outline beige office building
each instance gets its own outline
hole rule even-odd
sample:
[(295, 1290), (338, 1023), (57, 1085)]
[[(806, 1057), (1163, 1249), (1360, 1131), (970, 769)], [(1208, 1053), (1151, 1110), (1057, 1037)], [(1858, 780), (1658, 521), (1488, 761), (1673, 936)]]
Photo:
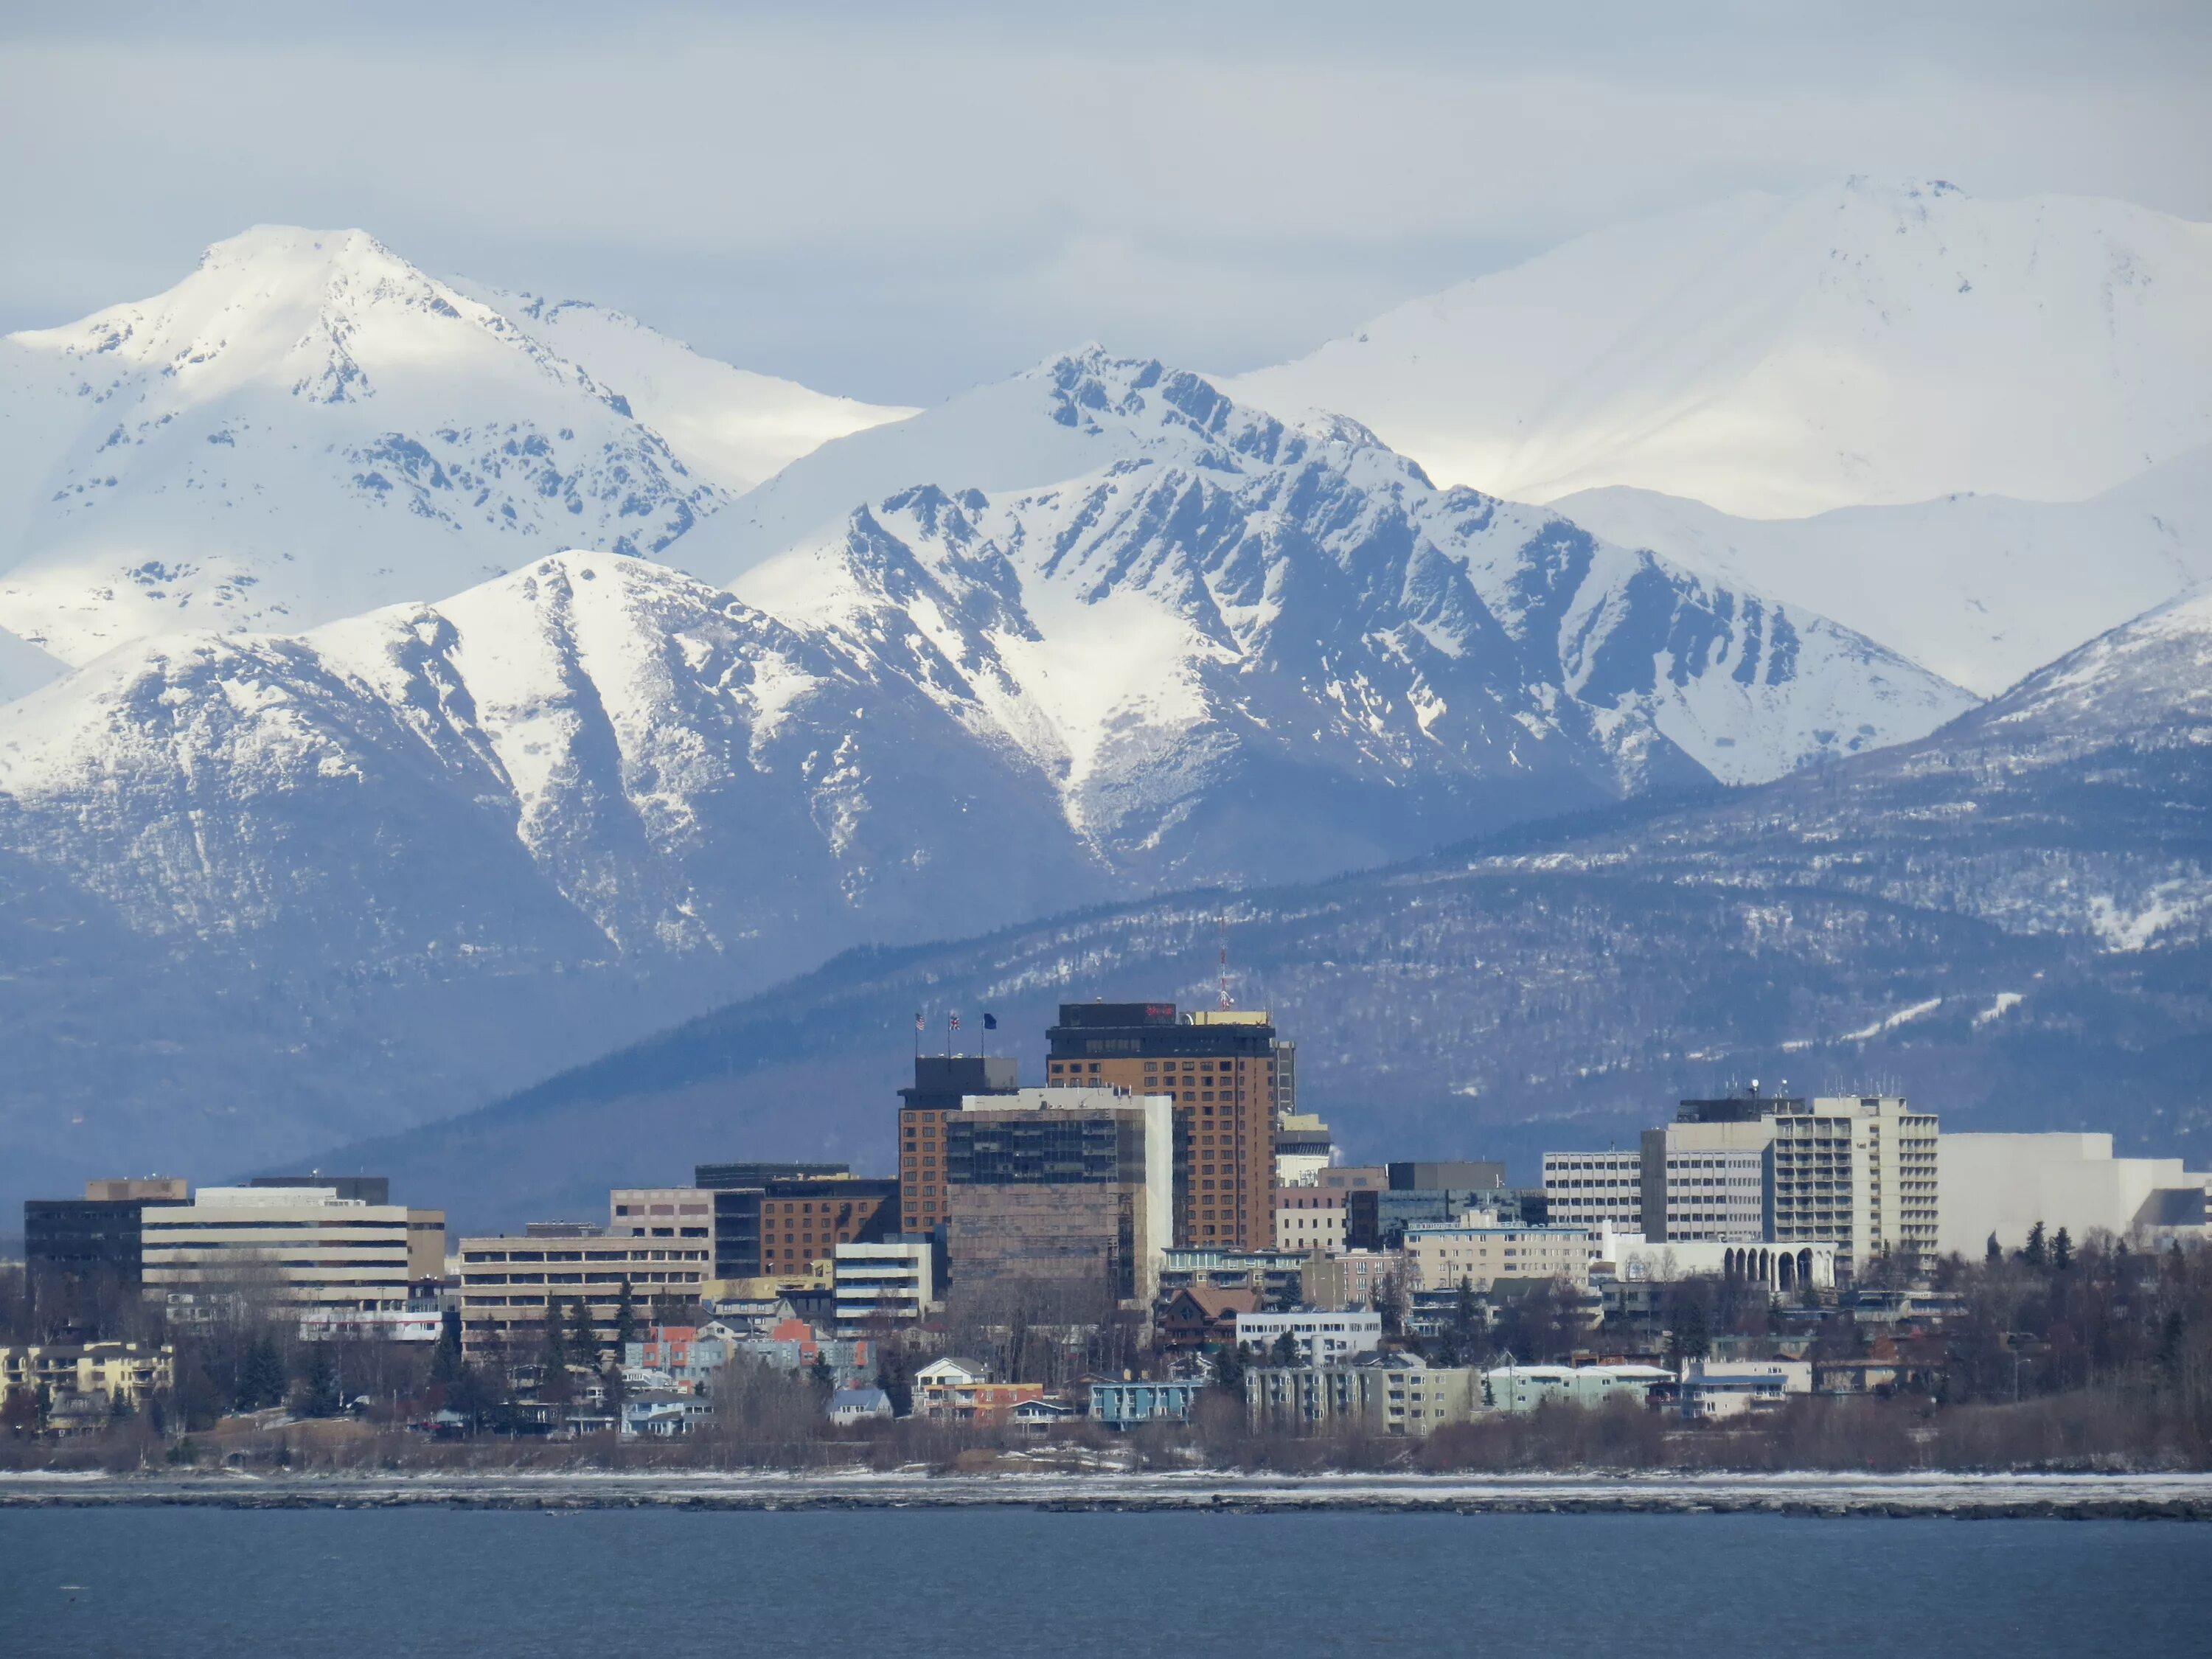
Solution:
[(1275, 1248), (1279, 1250), (1335, 1252), (1346, 1248), (1346, 1191), (1303, 1184), (1279, 1187), (1274, 1194)]
[(1403, 1247), (1412, 1290), (1451, 1289), (1465, 1284), (1478, 1292), (1489, 1290), (1497, 1279), (1565, 1279), (1578, 1290), (1588, 1289), (1590, 1256), (1589, 1235), (1581, 1228), (1465, 1224), (1415, 1225), (1405, 1228)]
[(514, 1342), (538, 1340), (551, 1300), (564, 1314), (579, 1300), (583, 1302), (604, 1344), (612, 1340), (624, 1284), (629, 1285), (638, 1323), (651, 1322), (654, 1298), (673, 1297), (688, 1304), (697, 1299), (712, 1268), (711, 1241), (610, 1236), (578, 1225), (509, 1236), (469, 1237), (459, 1242), (463, 1345), (471, 1354), (492, 1352)]
[(190, 1204), (149, 1206), (141, 1222), (144, 1291), (148, 1297), (232, 1295), (296, 1309), (367, 1310), (404, 1305), (410, 1295), (411, 1216), (437, 1213), (339, 1198), (335, 1188), (307, 1187), (200, 1188)]

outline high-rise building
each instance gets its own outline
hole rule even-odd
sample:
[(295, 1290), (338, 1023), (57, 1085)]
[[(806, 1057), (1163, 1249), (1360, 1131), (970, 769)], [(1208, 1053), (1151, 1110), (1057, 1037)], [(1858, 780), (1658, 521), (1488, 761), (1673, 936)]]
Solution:
[(1643, 1231), (1642, 1151), (1638, 1150), (1593, 1152), (1551, 1152), (1542, 1155), (1542, 1170), (1549, 1218), (1553, 1224), (1596, 1228), (1606, 1223), (1622, 1231), (1636, 1232)]
[(1009, 1097), (975, 1097), (946, 1121), (947, 1249), (957, 1287), (964, 1288), (1017, 1280), (1103, 1284), (1120, 1301), (1149, 1303), (1157, 1291), (1162, 1257), (1171, 1242), (1173, 1112), (1164, 1095), (1137, 1096), (1117, 1087), (1064, 1087), (1021, 1090)]
[(1018, 1063), (1012, 1056), (916, 1054), (914, 1085), (899, 1090), (900, 1231), (908, 1234), (933, 1234), (945, 1223), (947, 1194), (944, 1176), (945, 1124), (947, 1115), (959, 1110), (967, 1097), (1012, 1095), (1018, 1087)]
[(1273, 1206), (1279, 1040), (1263, 1011), (1206, 1011), (1179, 1017), (1173, 1002), (1061, 1004), (1059, 1023), (1048, 1030), (1048, 1086), (1119, 1086), (1138, 1095), (1164, 1094), (1174, 1103), (1175, 1243), (1179, 1246), (1268, 1249), (1275, 1244)]
[[(1644, 1134), (1645, 1231), (1655, 1239), (1740, 1237), (1782, 1243), (1832, 1242), (1840, 1265), (1861, 1272), (1876, 1257), (1893, 1251), (1931, 1255), (1938, 1250), (1938, 1120), (1896, 1097), (1801, 1097), (1759, 1094), (1755, 1086), (1744, 1096), (1681, 1102), (1677, 1123)], [(1723, 1233), (1710, 1230), (1716, 1216), (1707, 1178), (1725, 1175), (1729, 1202), (1723, 1224), (1738, 1228), (1743, 1157), (1758, 1154), (1762, 1212), (1756, 1229)], [(1656, 1181), (1666, 1181), (1664, 1233), (1653, 1232)], [(1655, 1176), (1655, 1137), (1664, 1137), (1666, 1163)], [(1695, 1187), (1675, 1188), (1677, 1176), (1696, 1179)], [(1675, 1232), (1678, 1214), (1685, 1226), (1708, 1230)]]
[(1775, 1133), (1769, 1152), (1769, 1237), (1778, 1242), (1832, 1240), (1855, 1272), (1863, 1270), (1875, 1257), (1893, 1252), (1933, 1257), (1939, 1247), (1938, 1124), (1935, 1115), (1913, 1112), (1900, 1097), (1818, 1097), (1802, 1109), (1778, 1111), (1771, 1119)]

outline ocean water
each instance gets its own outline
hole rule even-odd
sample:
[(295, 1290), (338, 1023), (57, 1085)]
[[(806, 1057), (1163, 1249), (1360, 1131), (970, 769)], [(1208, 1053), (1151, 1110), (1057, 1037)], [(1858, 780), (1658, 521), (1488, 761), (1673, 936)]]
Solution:
[(2212, 1651), (2212, 1527), (2173, 1522), (1826, 1519), (1762, 1516), (1054, 1513), (1015, 1509), (781, 1512), (130, 1510), (0, 1510), (0, 1656), (33, 1656), (507, 1655), (571, 1656), (816, 1654), (996, 1656), (1437, 1654), (1851, 1655), (2195, 1654)]

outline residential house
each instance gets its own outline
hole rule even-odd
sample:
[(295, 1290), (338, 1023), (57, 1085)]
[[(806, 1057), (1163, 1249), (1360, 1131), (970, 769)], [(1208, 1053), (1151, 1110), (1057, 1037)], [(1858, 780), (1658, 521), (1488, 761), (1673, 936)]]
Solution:
[(1249, 1288), (1227, 1289), (1192, 1285), (1178, 1290), (1170, 1296), (1158, 1321), (1164, 1345), (1170, 1350), (1190, 1350), (1236, 1342), (1237, 1316), (1258, 1312), (1262, 1305), (1261, 1293)]

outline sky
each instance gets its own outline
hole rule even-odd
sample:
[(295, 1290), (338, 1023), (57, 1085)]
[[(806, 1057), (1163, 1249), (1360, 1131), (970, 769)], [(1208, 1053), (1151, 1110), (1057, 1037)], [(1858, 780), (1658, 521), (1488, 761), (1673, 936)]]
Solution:
[(0, 330), (51, 325), (170, 286), (208, 243), (258, 222), (362, 228), (427, 270), (621, 307), (728, 361), (875, 401), (927, 404), (1085, 340), (1226, 373), (1297, 356), (1398, 301), (1507, 264), (1596, 226), (1737, 192), (1819, 189), (1847, 174), (1950, 179), (1984, 197), (2050, 191), (2113, 196), (2212, 221), (2212, 4), (2179, 3), (1515, 5), (721, 6), (391, 0), (376, 7), (87, 3), (0, 8)]

